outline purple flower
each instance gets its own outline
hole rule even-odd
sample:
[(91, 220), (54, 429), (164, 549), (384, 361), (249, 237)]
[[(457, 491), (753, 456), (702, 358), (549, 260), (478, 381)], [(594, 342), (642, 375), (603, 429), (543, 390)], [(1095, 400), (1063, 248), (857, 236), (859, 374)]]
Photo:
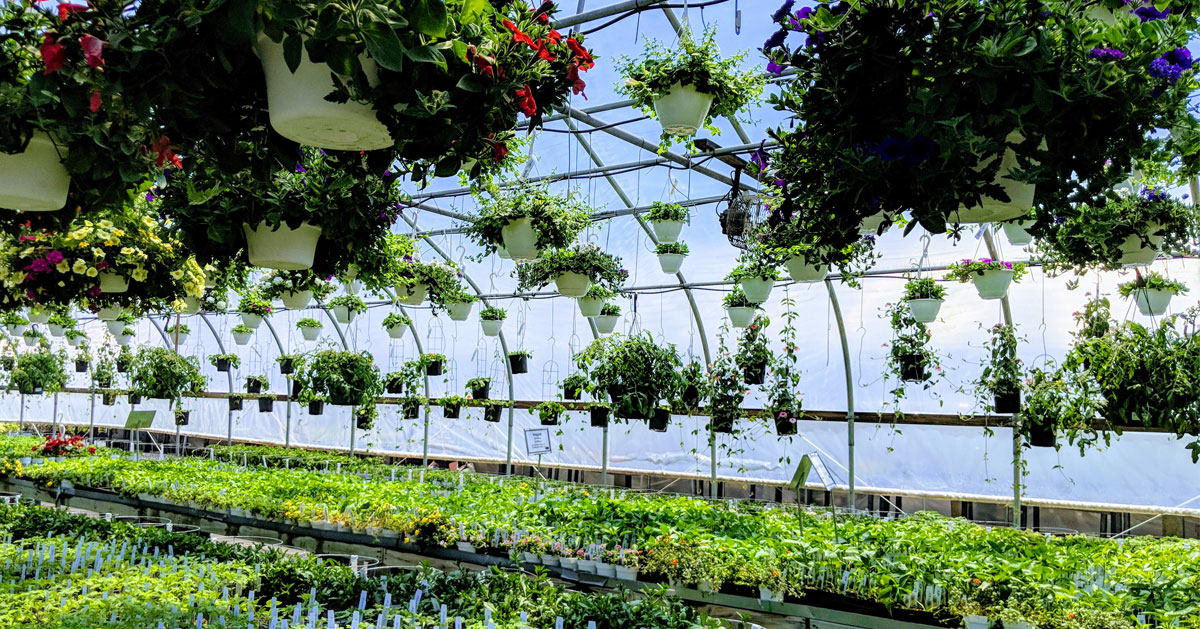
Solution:
[(1105, 61), (1113, 61), (1121, 59), (1125, 57), (1125, 53), (1116, 48), (1095, 48), (1090, 51), (1089, 56), (1094, 59)]
[(771, 35), (764, 43), (763, 48), (768, 50), (782, 46), (788, 33), (785, 29), (780, 29)]
[(1183, 72), (1181, 67), (1171, 64), (1163, 56), (1152, 61), (1149, 67), (1148, 72), (1151, 77), (1165, 79), (1173, 84), (1177, 82)]
[(797, 11), (795, 15), (789, 18), (789, 22), (792, 27), (798, 30), (802, 28), (800, 23), (806, 20), (812, 16), (813, 10), (808, 6)]
[(155, 198), (154, 195), (153, 191), (148, 191), (145, 196), (146, 201), (151, 202), (153, 202)]
[(295, 167), (295, 172), (298, 173), (306, 173), (307, 171), (308, 170), (299, 163), (297, 163)]
[(760, 144), (760, 146), (752, 153), (751, 160), (760, 170), (765, 168), (769, 162), (770, 158), (769, 154), (765, 151), (764, 146)]
[(772, 16), (772, 21), (779, 22), (790, 13), (791, 9), (795, 2), (795, 0), (786, 0)]
[(1131, 12), (1141, 19), (1142, 23), (1165, 19), (1170, 15), (1170, 7), (1161, 11), (1157, 10), (1153, 5), (1147, 5), (1136, 9)]
[(786, 67), (777, 63), (773, 60), (769, 60), (767, 66), (766, 71), (777, 76), (781, 75)]
[(45, 259), (51, 264), (57, 264), (63, 261), (64, 257), (60, 251), (56, 250), (46, 254)]
[(1165, 192), (1161, 192), (1154, 188), (1143, 187), (1140, 194), (1148, 201), (1154, 202), (1157, 201), (1166, 201), (1169, 197)]
[(1172, 63), (1185, 69), (1191, 69), (1193, 64), (1190, 51), (1186, 48), (1178, 48), (1165, 54), (1163, 57)]
[(896, 161), (904, 158), (907, 152), (907, 144), (902, 138), (887, 137), (877, 145), (875, 152), (883, 161), (888, 162)]

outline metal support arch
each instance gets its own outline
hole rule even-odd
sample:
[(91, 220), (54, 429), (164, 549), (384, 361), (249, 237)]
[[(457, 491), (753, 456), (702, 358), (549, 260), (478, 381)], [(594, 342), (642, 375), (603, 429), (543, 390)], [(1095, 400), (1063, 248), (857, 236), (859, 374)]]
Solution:
[(847, 405), (846, 417), (847, 421), (848, 455), (848, 507), (854, 512), (856, 495), (855, 486), (855, 416), (854, 387), (850, 354), (844, 321), (837, 295), (831, 280), (828, 276), (824, 281), (828, 292), (838, 328), (843, 357), (844, 371), (846, 383)]
[[(215, 328), (207, 318), (204, 312), (200, 312), (199, 317), (206, 325), (212, 334), (217, 344), (219, 352), (223, 354), (226, 353), (222, 341), (216, 331)], [(233, 413), (232, 409), (227, 407), (228, 426), (227, 431), (227, 445), (232, 446), (232, 433)], [(232, 394), (233, 388), (233, 371), (231, 366), (230, 371), (226, 372), (229, 390)]]
[[(288, 392), (286, 406), (285, 429), (285, 441), (284, 448), (290, 447), (290, 436), (292, 403), (290, 389)], [(263, 321), (275, 342), (280, 355), (285, 355), (286, 351), (282, 344), (279, 336), (270, 322), (270, 317), (265, 317)]]
[[(425, 406), (424, 421), (424, 429), (422, 463), (423, 467), (428, 465), (428, 442), (429, 420), (429, 406), (427, 402)], [(417, 328), (409, 316), (410, 322), (408, 325), (413, 337), (419, 355), (423, 355), (424, 353)], [(391, 298), (394, 305), (399, 308), (404, 315), (408, 316), (405, 308), (399, 304), (395, 294), (391, 290), (383, 289), (383, 292)], [(424, 374), (424, 384), (427, 401), (430, 390), (428, 373)], [(353, 454), (353, 436), (357, 425), (352, 425), (351, 430), (352, 437), (351, 448), (351, 454)]]
[[(1013, 528), (1019, 530), (1021, 526), (1021, 473), (1022, 447), (1020, 431), (1021, 418), (1019, 413), (1012, 415), (1011, 423), (1013, 456), (1013, 491), (1012, 516)], [(993, 235), (991, 226), (984, 226), (983, 231), (983, 237), (990, 256), (994, 261), (1000, 259)], [(1007, 292), (1001, 300), (1003, 317), (1006, 325), (1012, 326), (1013, 322), (1009, 298)]]

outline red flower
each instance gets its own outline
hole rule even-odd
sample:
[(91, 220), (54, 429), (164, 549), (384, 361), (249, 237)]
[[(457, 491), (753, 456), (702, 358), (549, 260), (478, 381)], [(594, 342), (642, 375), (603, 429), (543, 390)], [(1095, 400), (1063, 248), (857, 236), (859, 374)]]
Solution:
[(550, 21), (549, 15), (545, 14), (540, 14), (535, 17), (535, 20), (540, 24), (545, 25), (549, 25)]
[(538, 47), (534, 49), (537, 51), (537, 56), (541, 59), (552, 62), (556, 60), (556, 58), (549, 50), (549, 48), (539, 43)]
[(568, 47), (572, 52), (578, 61), (579, 69), (585, 71), (590, 69), (595, 66), (594, 60), (590, 52), (585, 48), (574, 38), (568, 38), (566, 41)]
[(512, 22), (506, 19), (503, 22), (504, 26), (513, 32), (513, 41), (519, 43), (525, 43), (532, 49), (537, 49), (538, 47), (529, 35), (523, 32)]
[(518, 88), (515, 93), (518, 99), (518, 105), (521, 111), (531, 118), (537, 114), (537, 104), (533, 96), (532, 91), (526, 83), (522, 88)]
[(94, 68), (104, 65), (102, 53), (103, 46), (106, 42), (95, 37), (90, 34), (84, 34), (79, 41), (82, 47), (87, 65)]
[(568, 68), (567, 77), (572, 83), (572, 90), (575, 95), (583, 95), (586, 101), (587, 97), (584, 91), (586, 84), (579, 76), (578, 68), (576, 64), (572, 63)]
[(504, 160), (508, 154), (509, 150), (505, 143), (496, 142), (492, 142), (493, 152), (493, 156), (492, 158), (494, 162), (500, 162)]
[(60, 21), (66, 21), (66, 20), (70, 14), (86, 11), (90, 8), (86, 5), (72, 4), (73, 3), (60, 2), (58, 5), (58, 12)]
[(62, 68), (66, 59), (65, 49), (62, 45), (57, 43), (53, 35), (46, 35), (40, 47), (41, 54), (45, 67), (44, 74), (48, 75)]
[(472, 60), (475, 66), (479, 69), (479, 73), (488, 77), (495, 78), (496, 74), (496, 68), (486, 56), (482, 55), (476, 55)]
[(562, 36), (557, 30), (551, 29), (547, 35), (546, 39), (551, 42), (555, 44), (560, 44), (562, 41)]
[(169, 138), (164, 135), (157, 140), (152, 144), (151, 148), (157, 155), (155, 162), (157, 166), (162, 166), (168, 161), (177, 168), (181, 168), (182, 164), (179, 158), (174, 152), (170, 144)]
[(89, 107), (92, 112), (97, 112), (101, 108), (102, 102), (102, 98), (100, 90), (97, 89), (93, 91), (90, 101), (90, 107)]

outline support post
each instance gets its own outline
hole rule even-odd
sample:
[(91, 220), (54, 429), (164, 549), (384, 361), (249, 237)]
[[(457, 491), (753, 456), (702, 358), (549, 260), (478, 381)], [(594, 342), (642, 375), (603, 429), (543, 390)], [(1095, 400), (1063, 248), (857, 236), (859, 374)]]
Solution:
[(90, 396), (89, 424), (88, 439), (89, 443), (94, 442), (94, 427), (95, 405), (95, 390), (93, 386)]
[[(506, 476), (512, 476), (512, 458), (513, 442), (514, 420), (514, 410), (511, 403), (508, 409), (507, 439), (506, 458)], [(511, 384), (510, 391), (511, 393)]]
[(601, 485), (607, 485), (608, 481), (607, 477), (608, 473), (608, 458), (609, 436), (609, 428), (606, 423), (602, 431), (602, 451), (601, 474)]
[(355, 414), (356, 408), (357, 407), (351, 406), (350, 423), (350, 434), (349, 455), (353, 458), (355, 451), (356, 426), (357, 424)]
[(58, 409), (59, 393), (55, 392), (53, 397), (52, 418), (52, 434), (57, 434), (57, 419)]
[[(1022, 450), (1020, 426), (1021, 422), (1020, 413), (1012, 415), (1011, 423), (1013, 456), (1013, 477), (1012, 488), (1013, 492), (1012, 515), (1013, 529), (1021, 529), (1021, 472)], [(1001, 259), (996, 246), (991, 227), (986, 225), (983, 229), (984, 242), (991, 258), (995, 260)], [(1003, 318), (1006, 325), (1012, 326), (1013, 322), (1009, 298), (1006, 294), (1001, 300)]]
[(848, 471), (848, 507), (852, 513), (855, 508), (856, 493), (855, 488), (855, 417), (854, 388), (850, 355), (844, 321), (839, 302), (831, 281), (827, 276), (825, 282), (838, 328), (842, 348), (847, 399), (847, 407)]
[[(428, 467), (429, 443), (430, 409), (427, 403), (424, 410), (423, 443), (422, 467)], [(428, 387), (426, 390), (428, 396)]]

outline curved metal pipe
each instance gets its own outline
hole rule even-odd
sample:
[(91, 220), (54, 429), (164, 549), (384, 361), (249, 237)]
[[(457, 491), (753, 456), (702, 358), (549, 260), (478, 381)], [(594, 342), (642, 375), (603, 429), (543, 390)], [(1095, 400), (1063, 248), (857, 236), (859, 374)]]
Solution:
[[(157, 331), (158, 331), (164, 342), (165, 347), (169, 349), (173, 348), (174, 345), (162, 327), (155, 321), (153, 317), (146, 317)], [(170, 316), (168, 314), (167, 319), (169, 320)]]
[[(427, 402), (424, 411), (424, 429), (423, 444), (422, 467), (428, 466), (428, 438), (430, 409)], [(410, 321), (408, 325), (413, 337), (419, 355), (423, 355), (424, 353), (422, 344), (419, 337), (418, 331), (411, 317), (408, 317)], [(399, 302), (396, 295), (392, 290), (386, 288), (382, 291), (391, 298), (396, 308), (397, 306), (406, 317), (408, 311)], [(427, 401), (428, 399), (430, 390), (428, 373), (424, 374), (424, 384)]]
[[(1013, 450), (1013, 501), (1012, 505), (1013, 513), (1013, 528), (1019, 530), (1021, 526), (1021, 501), (1022, 497), (1021, 476), (1021, 465), (1022, 455), (1020, 431), (1020, 413), (1012, 415), (1011, 426), (1013, 442), (1012, 446)], [(990, 225), (985, 227), (982, 234), (990, 257), (995, 260), (1000, 259)], [(1013, 322), (1009, 298), (1007, 294), (1001, 299), (1002, 311), (1006, 325), (1012, 326)]]
[[(199, 315), (201, 319), (207, 326), (216, 341), (218, 348), (220, 354), (226, 353), (223, 343), (216, 331), (215, 328), (207, 318), (204, 312), (200, 312)], [(231, 408), (227, 408), (227, 445), (232, 446), (232, 434), (233, 412)], [(230, 371), (226, 372), (228, 383), (228, 389), (232, 394), (233, 386), (232, 365)]]
[(339, 323), (322, 301), (318, 299), (317, 301), (319, 309), (323, 311), (326, 316), (332, 324), (338, 336), (344, 350), (348, 350), (348, 345), (344, 334)]
[[(286, 404), (285, 429), (285, 448), (290, 447), (290, 425), (292, 406), (291, 396), (289, 389)], [(282, 344), (280, 338), (276, 332), (269, 318), (262, 319), (275, 341), (278, 349), (281, 356), (287, 354)]]
[(829, 294), (839, 332), (842, 349), (846, 384), (847, 402), (848, 468), (848, 505), (851, 511), (854, 510), (856, 494), (855, 489), (855, 431), (854, 422), (855, 418), (854, 387), (852, 373), (851, 360), (844, 321), (839, 302), (831, 281), (828, 276), (824, 281)]

